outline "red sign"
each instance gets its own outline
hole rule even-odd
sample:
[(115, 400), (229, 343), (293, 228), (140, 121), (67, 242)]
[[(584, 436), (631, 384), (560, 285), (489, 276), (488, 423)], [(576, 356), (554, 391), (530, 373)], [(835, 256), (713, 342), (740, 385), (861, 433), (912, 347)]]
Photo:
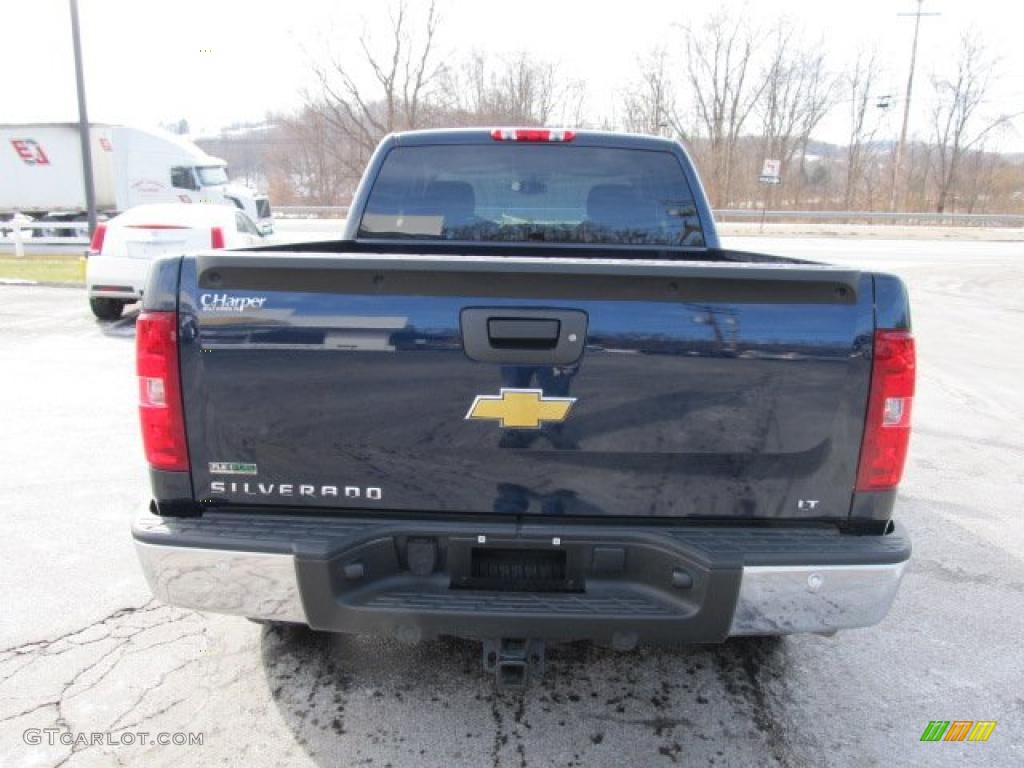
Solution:
[(34, 139), (12, 139), (11, 143), (15, 151), (24, 162), (29, 165), (48, 165), (50, 162), (48, 157), (40, 145)]
[(112, 151), (112, 145), (109, 139), (105, 137), (101, 137), (99, 140), (99, 143), (102, 149), (108, 152)]

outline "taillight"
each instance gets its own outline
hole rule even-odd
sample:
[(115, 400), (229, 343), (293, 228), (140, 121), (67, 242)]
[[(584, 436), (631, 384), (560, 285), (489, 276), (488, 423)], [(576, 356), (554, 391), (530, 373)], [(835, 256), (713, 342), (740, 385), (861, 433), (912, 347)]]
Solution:
[(90, 242), (89, 249), (90, 255), (96, 255), (101, 253), (105, 237), (106, 229), (107, 224), (101, 223), (96, 226)]
[(142, 312), (137, 319), (136, 328), (137, 371), (139, 382), (139, 404), (144, 447), (147, 460), (153, 468), (170, 471), (188, 471), (188, 458), (182, 400), (180, 391), (177, 338), (177, 315), (173, 312)]
[(570, 130), (558, 130), (534, 128), (496, 128), (491, 131), (492, 139), (500, 141), (541, 142), (571, 142), (575, 137), (577, 132)]
[(221, 249), (225, 248), (225, 238), (223, 229), (218, 226), (211, 227), (211, 249)]
[(862, 442), (856, 487), (858, 491), (881, 490), (895, 487), (900, 482), (908, 449), (916, 367), (914, 339), (910, 332), (901, 330), (875, 330), (871, 380), (866, 422)]

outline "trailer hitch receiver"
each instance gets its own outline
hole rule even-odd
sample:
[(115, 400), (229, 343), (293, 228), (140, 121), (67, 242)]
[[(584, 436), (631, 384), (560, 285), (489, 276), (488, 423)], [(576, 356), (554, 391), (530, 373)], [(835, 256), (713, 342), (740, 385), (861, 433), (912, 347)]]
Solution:
[(496, 687), (500, 689), (524, 689), (532, 676), (543, 676), (545, 660), (545, 645), (542, 639), (501, 638), (496, 640), (485, 640), (483, 644), (483, 664), (486, 672), (495, 674)]

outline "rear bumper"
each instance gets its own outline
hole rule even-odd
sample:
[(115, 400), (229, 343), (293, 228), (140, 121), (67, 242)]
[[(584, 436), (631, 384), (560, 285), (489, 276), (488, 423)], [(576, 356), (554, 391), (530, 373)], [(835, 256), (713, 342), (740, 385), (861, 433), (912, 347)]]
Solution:
[(111, 298), (135, 301), (142, 297), (151, 264), (150, 260), (93, 254), (86, 260), (86, 282), (89, 298)]
[[(729, 636), (825, 632), (874, 625), (887, 615), (911, 552), (909, 539), (900, 526), (885, 536), (847, 536), (829, 528), (723, 528), (680, 526), (610, 526), (572, 523), (452, 522), (294, 517), (208, 513), (201, 518), (140, 517), (132, 527), (137, 551), (152, 592), (164, 602), (193, 609), (308, 624), (318, 630), (395, 636), (407, 641), (450, 635), (474, 638), (531, 637), (552, 640), (594, 639), (627, 646), (636, 643), (718, 642)], [(469, 552), (487, 548), (561, 549), (580, 578), (577, 592), (500, 592), (452, 587)]]

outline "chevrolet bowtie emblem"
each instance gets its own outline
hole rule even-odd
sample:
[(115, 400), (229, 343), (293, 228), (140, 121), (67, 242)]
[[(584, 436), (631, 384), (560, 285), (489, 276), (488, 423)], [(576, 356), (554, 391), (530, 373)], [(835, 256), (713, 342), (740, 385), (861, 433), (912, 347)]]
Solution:
[(544, 397), (542, 389), (518, 389), (502, 388), (499, 395), (480, 395), (476, 397), (465, 418), (469, 420), (498, 420), (502, 428), (538, 429), (542, 422), (560, 422), (566, 419), (576, 399), (568, 397)]

